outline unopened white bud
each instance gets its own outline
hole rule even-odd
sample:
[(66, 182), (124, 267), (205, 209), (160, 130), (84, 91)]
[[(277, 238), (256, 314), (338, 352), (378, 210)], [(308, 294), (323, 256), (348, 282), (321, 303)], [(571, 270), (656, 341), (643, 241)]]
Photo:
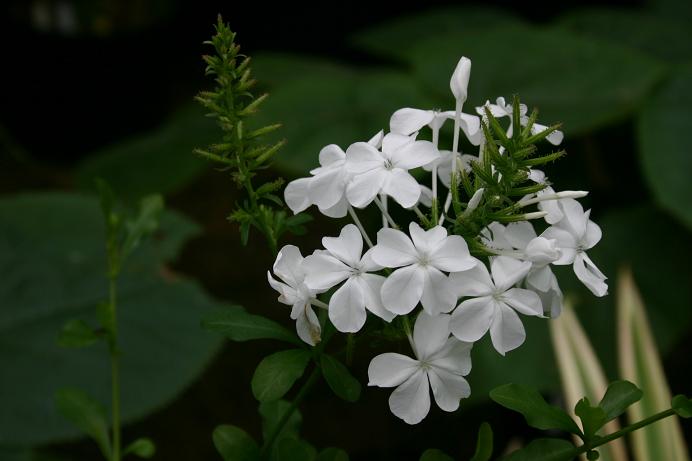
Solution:
[(467, 92), (471, 69), (471, 60), (465, 57), (461, 57), (454, 71), (450, 81), (450, 88), (457, 101), (466, 101), (467, 97)]

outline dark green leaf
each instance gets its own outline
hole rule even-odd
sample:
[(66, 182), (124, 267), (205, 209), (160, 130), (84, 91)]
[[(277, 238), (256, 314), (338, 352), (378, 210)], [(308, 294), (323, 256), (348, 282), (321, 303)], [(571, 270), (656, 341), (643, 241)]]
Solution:
[(151, 439), (147, 438), (139, 438), (127, 446), (123, 451), (123, 455), (132, 454), (141, 458), (147, 459), (153, 457), (156, 452), (156, 447), (154, 443)]
[(684, 418), (688, 418), (692, 417), (692, 399), (690, 399), (684, 395), (677, 395), (673, 397), (671, 406), (678, 416)]
[(163, 198), (159, 195), (151, 195), (145, 197), (141, 200), (138, 212), (135, 218), (127, 222), (125, 227), (126, 231), (125, 240), (122, 247), (122, 257), (125, 258), (137, 247), (142, 239), (151, 234), (158, 228), (160, 215), (163, 210)]
[[(3, 371), (0, 390), (0, 444), (37, 445), (76, 437), (80, 432), (60, 416), (53, 403), (55, 392), (64, 387), (79, 387), (100, 402), (111, 402), (110, 367), (104, 346), (71, 351), (55, 345), (56, 335), (67, 321), (78, 317), (91, 325), (98, 325), (97, 306), (108, 297), (104, 222), (97, 198), (64, 193), (19, 194), (0, 199), (0, 267), (5, 275), (0, 287), (0, 359)], [(219, 307), (198, 286), (166, 269), (166, 262), (175, 258), (182, 244), (198, 227), (177, 213), (166, 212), (161, 217), (161, 226), (156, 239), (147, 239), (132, 255), (119, 280), (118, 313), (121, 356), (122, 420), (126, 423), (139, 419), (169, 402), (191, 383), (207, 365), (222, 342), (198, 327), (199, 318), (207, 311)]]
[(61, 389), (56, 393), (55, 402), (59, 412), (68, 420), (96, 442), (105, 458), (109, 460), (111, 453), (111, 445), (109, 437), (105, 411), (99, 402), (95, 400), (83, 391), (76, 389)]
[(566, 412), (559, 408), (549, 405), (537, 391), (529, 387), (516, 384), (507, 384), (494, 389), (489, 393), (492, 400), (505, 407), (518, 412), (524, 416), (528, 424), (539, 429), (558, 429), (575, 434), (580, 434), (581, 432), (576, 424)]
[(93, 178), (102, 178), (108, 182), (122, 200), (133, 201), (147, 194), (158, 193), (165, 194), (179, 190), (198, 176), (208, 167), (208, 163), (192, 153), (194, 148), (205, 147), (218, 139), (220, 131), (212, 120), (204, 116), (204, 111), (196, 106), (181, 110), (159, 128), (151, 132), (140, 135), (88, 155), (76, 170), (76, 182), (84, 190), (93, 190)]
[(244, 341), (256, 339), (275, 339), (301, 345), (301, 343), (295, 334), (284, 327), (273, 321), (262, 316), (250, 314), (239, 308), (217, 310), (209, 313), (203, 318), (202, 323), (203, 328), (222, 334), (234, 341)]
[[(291, 406), (290, 402), (283, 400), (277, 400), (273, 401), (260, 403), (259, 408), (259, 412), (262, 419), (262, 428), (263, 440), (266, 442), (269, 436), (274, 430), (284, 414), (288, 411)], [(302, 421), (302, 417), (299, 410), (295, 409), (287, 422), (282, 428), (278, 438), (285, 436), (293, 437), (297, 437), (299, 432)]]
[(592, 407), (587, 397), (585, 397), (578, 401), (575, 407), (575, 413), (581, 420), (585, 439), (588, 440), (592, 438), (596, 433), (607, 421), (605, 411), (600, 407)]
[(361, 385), (351, 374), (347, 367), (333, 357), (326, 354), (321, 355), (321, 366), (323, 375), (329, 386), (338, 397), (350, 402), (354, 402), (359, 399), (361, 391)]
[(448, 455), (442, 451), (438, 449), (428, 449), (420, 456), (420, 461), (453, 461), (453, 458)]
[[(633, 112), (663, 75), (663, 64), (629, 48), (575, 35), (562, 30), (531, 27), (512, 26), (472, 33), (457, 33), (420, 40), (409, 55), (419, 81), (438, 95), (438, 103), (448, 107), (453, 101), (449, 92), (449, 78), (462, 54), (474, 61), (469, 87), (469, 99), (466, 104), (467, 111), (499, 96), (519, 95), (523, 103), (540, 109), (539, 122), (544, 124), (563, 123), (563, 130), (569, 134), (582, 133), (624, 118)], [(506, 43), (519, 43), (520, 47), (508, 47)]]
[(323, 450), (317, 455), (316, 461), (349, 461), (349, 456), (344, 450), (337, 448), (330, 447)]
[(576, 449), (570, 442), (560, 439), (536, 439), (529, 443), (526, 447), (511, 453), (504, 461), (571, 461), (576, 455)]
[(310, 352), (300, 349), (293, 349), (275, 353), (264, 358), (260, 363), (255, 371), (251, 383), (253, 395), (261, 402), (276, 400), (280, 399), (288, 392), (298, 378), (302, 376), (311, 357)]
[(71, 320), (66, 323), (60, 331), (58, 338), (58, 344), (63, 347), (72, 348), (78, 348), (90, 346), (99, 340), (100, 338), (93, 329), (82, 320)]
[(479, 428), (477, 439), (476, 448), (474, 455), (470, 461), (489, 461), (493, 452), (493, 434), (491, 426), (487, 422), (483, 422)]
[(631, 405), (640, 400), (643, 394), (641, 390), (635, 385), (628, 381), (615, 381), (609, 385), (604, 396), (599, 404), (605, 413), (606, 421), (609, 421), (619, 416)]
[(315, 448), (305, 441), (295, 438), (283, 438), (277, 442), (276, 457), (276, 461), (311, 461), (315, 460), (317, 454)]
[(260, 459), (260, 453), (257, 444), (245, 431), (238, 427), (230, 425), (222, 425), (216, 427), (212, 436), (214, 445), (224, 461), (256, 461)]
[(692, 64), (677, 70), (671, 78), (648, 102), (640, 113), (637, 127), (640, 147), (640, 155), (645, 177), (657, 200), (665, 209), (672, 213), (690, 228), (692, 228), (692, 207), (689, 203), (692, 199), (692, 183), (689, 179), (689, 173), (692, 169), (692, 157), (689, 153), (688, 129), (692, 123), (692, 113), (689, 109), (692, 105)]

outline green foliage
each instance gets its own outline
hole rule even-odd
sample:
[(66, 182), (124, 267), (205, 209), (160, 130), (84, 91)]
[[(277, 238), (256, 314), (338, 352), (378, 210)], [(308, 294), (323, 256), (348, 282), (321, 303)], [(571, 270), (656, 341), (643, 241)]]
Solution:
[(421, 456), (419, 461), (453, 461), (453, 458), (448, 455), (442, 451), (438, 449), (427, 449)]
[(322, 354), (320, 360), (322, 373), (329, 386), (338, 397), (350, 402), (354, 402), (359, 399), (361, 391), (361, 385), (351, 374), (347, 367), (335, 358), (327, 354)]
[(583, 438), (587, 440), (595, 436), (596, 432), (606, 423), (606, 414), (604, 410), (598, 406), (592, 406), (588, 398), (585, 397), (578, 401), (575, 407), (575, 413), (580, 419), (582, 423), (583, 433)]
[(212, 437), (214, 445), (224, 461), (255, 461), (259, 460), (259, 449), (255, 441), (243, 429), (230, 425), (220, 425), (214, 430)]
[(349, 457), (347, 453), (343, 450), (338, 448), (330, 447), (321, 451), (317, 456), (316, 461), (349, 461)]
[(68, 420), (95, 441), (106, 459), (110, 459), (111, 455), (111, 443), (108, 432), (108, 426), (104, 408), (95, 400), (83, 391), (76, 389), (62, 389), (56, 393), (56, 405), (61, 414)]
[[(265, 442), (276, 429), (282, 417), (291, 407), (291, 403), (284, 400), (273, 400), (259, 403), (259, 411), (262, 421), (262, 430), (263, 438)], [(283, 437), (298, 437), (299, 432), (302, 421), (302, 416), (298, 410), (293, 411), (288, 419), (282, 427), (280, 432), (277, 437), (277, 440)]]
[(480, 425), (478, 433), (475, 453), (474, 454), (470, 461), (490, 461), (493, 451), (493, 434), (491, 426), (486, 422), (484, 422)]
[(683, 395), (677, 395), (673, 397), (671, 406), (677, 415), (683, 418), (692, 418), (692, 399), (689, 398)]
[(491, 390), (490, 396), (492, 400), (505, 407), (518, 412), (524, 416), (528, 424), (539, 429), (559, 429), (574, 434), (581, 435), (581, 431), (568, 414), (561, 409), (554, 406), (549, 405), (537, 391), (529, 387), (516, 384), (507, 384)]
[(302, 346), (302, 342), (297, 338), (296, 334), (275, 322), (262, 316), (250, 314), (239, 306), (232, 306), (232, 307), (214, 311), (207, 314), (203, 317), (202, 323), (202, 327), (209, 331), (216, 332), (222, 334), (233, 341), (245, 341), (259, 339), (274, 339), (291, 343)]
[[(110, 367), (104, 357), (105, 344), (77, 350), (63, 350), (55, 344), (57, 334), (66, 323), (78, 317), (88, 325), (99, 324), (97, 307), (107, 295), (104, 223), (97, 200), (84, 196), (62, 193), (38, 193), (11, 196), (0, 199), (0, 266), (13, 268), (0, 287), (0, 361), (3, 365), (3, 378), (0, 383), (0, 444), (27, 445), (53, 442), (75, 437), (79, 432), (61, 417), (54, 406), (53, 397), (58, 388), (81, 387), (98, 402), (110, 401)], [(119, 284), (120, 350), (122, 357), (122, 391), (127, 397), (122, 404), (122, 421), (127, 422), (141, 418), (170, 401), (197, 377), (221, 343), (197, 327), (199, 317), (208, 310), (219, 306), (208, 298), (198, 285), (171, 273), (165, 264), (175, 258), (182, 245), (198, 229), (194, 224), (177, 213), (163, 212), (156, 238), (142, 243), (122, 271)]]
[(82, 320), (69, 320), (60, 331), (58, 338), (58, 344), (63, 347), (78, 348), (87, 347), (95, 343), (101, 339), (101, 336), (91, 327)]
[(687, 130), (692, 122), (692, 82), (692, 64), (678, 68), (666, 84), (657, 92), (640, 113), (637, 125), (640, 149), (640, 156), (643, 167), (644, 176), (656, 199), (665, 209), (673, 214), (685, 224), (688, 228), (692, 228), (692, 208), (689, 203), (692, 198), (692, 183), (689, 179), (689, 173), (692, 169), (692, 158), (689, 154), (689, 143), (687, 139)]
[(536, 439), (528, 444), (526, 447), (513, 452), (504, 460), (508, 461), (571, 461), (576, 455), (576, 449), (570, 442), (562, 439)]
[(289, 350), (277, 352), (266, 357), (262, 360), (255, 371), (251, 383), (252, 391), (255, 398), (261, 402), (265, 402), (280, 399), (288, 392), (293, 385), (303, 374), (312, 355), (307, 350), (301, 349), (292, 349)]
[(140, 458), (148, 459), (154, 456), (156, 452), (156, 447), (153, 441), (147, 438), (139, 438), (128, 445), (123, 451), (123, 455), (125, 456), (129, 454), (132, 454)]
[(293, 438), (283, 438), (277, 442), (276, 454), (275, 461), (311, 461), (315, 460), (317, 453), (315, 448), (304, 440)]
[(611, 420), (621, 415), (627, 408), (641, 399), (643, 394), (641, 390), (635, 385), (628, 381), (613, 381), (608, 387), (599, 405), (600, 408), (603, 409), (606, 422)]

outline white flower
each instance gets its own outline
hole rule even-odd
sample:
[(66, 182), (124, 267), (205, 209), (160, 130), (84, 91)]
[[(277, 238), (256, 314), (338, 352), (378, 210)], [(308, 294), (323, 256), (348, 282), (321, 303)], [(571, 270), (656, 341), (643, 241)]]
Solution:
[(463, 169), (467, 173), (471, 171), (471, 161), (476, 161), (479, 159), (475, 156), (466, 154), (461, 155), (445, 150), (441, 150), (439, 159), (422, 167), (427, 171), (432, 171), (435, 164), (437, 164), (438, 170), (438, 176), (441, 182), (448, 188), (450, 187), (452, 171), (455, 159), (456, 159), (460, 162), (459, 169)]
[(381, 151), (366, 143), (356, 143), (347, 148), (346, 159), (347, 170), (355, 175), (347, 187), (346, 194), (349, 202), (354, 206), (362, 208), (370, 204), (377, 195), (382, 192), (390, 196), (405, 208), (412, 208), (418, 201), (421, 193), (419, 185), (415, 179), (409, 174), (408, 170), (422, 166), (436, 159), (439, 154), (436, 148), (429, 141), (416, 141), (411, 137), (393, 133), (389, 133), (383, 138)]
[(389, 405), (392, 413), (409, 424), (416, 424), (423, 420), (430, 410), (430, 387), (437, 405), (443, 410), (450, 412), (458, 409), (460, 399), (470, 396), (470, 386), (463, 377), (471, 371), (470, 351), (472, 347), (471, 343), (461, 342), (449, 336), (449, 315), (431, 316), (424, 312), (418, 316), (414, 328), (412, 343), (416, 360), (398, 353), (387, 353), (379, 355), (372, 360), (368, 369), (369, 385), (381, 387), (397, 387), (389, 398)]
[[(510, 126), (506, 135), (511, 136), (514, 128), (512, 120), (513, 110), (512, 104), (506, 104), (504, 97), (498, 97), (495, 104), (491, 104), (488, 100), (484, 105), (476, 108), (477, 113), (482, 116), (485, 116), (485, 107), (488, 107), (492, 115), (497, 118), (506, 117), (510, 117)], [(565, 137), (561, 131), (557, 130), (549, 134), (546, 138), (552, 145), (559, 145)], [(520, 104), (520, 122), (523, 127), (528, 123), (529, 119), (527, 115), (528, 110), (526, 104)], [(535, 123), (531, 126), (531, 133), (534, 135), (548, 129), (550, 127)]]
[(492, 342), (496, 350), (503, 355), (521, 345), (525, 339), (525, 329), (515, 310), (527, 315), (542, 316), (543, 310), (538, 295), (532, 291), (513, 287), (518, 282), (527, 274), (531, 267), (531, 263), (504, 256), (491, 258), (492, 279), (485, 265), (479, 264), (471, 270), (450, 275), (450, 279), (456, 287), (459, 297), (471, 297), (459, 305), (452, 315), (450, 326), (452, 333), (461, 341), (476, 342), (489, 330)]
[(329, 303), (329, 317), (336, 329), (342, 332), (358, 332), (366, 322), (366, 309), (387, 321), (391, 321), (395, 315), (383, 308), (380, 298), (380, 289), (386, 277), (368, 273), (381, 270), (382, 266), (375, 264), (370, 257), (371, 250), (361, 257), (363, 246), (362, 236), (355, 225), (349, 223), (341, 231), (339, 237), (323, 237), (322, 242), (327, 251), (321, 251), (306, 257), (303, 263), (305, 274), (305, 283), (309, 289), (326, 291), (344, 281), (346, 282), (334, 292)]
[(471, 60), (465, 57), (461, 57), (456, 67), (450, 80), (450, 88), (456, 100), (466, 101), (468, 84), (470, 78), (471, 66)]
[(562, 219), (554, 225), (545, 230), (541, 235), (548, 239), (555, 239), (562, 253), (562, 257), (553, 263), (557, 265), (565, 265), (572, 264), (577, 277), (594, 295), (601, 297), (607, 295), (608, 287), (605, 281), (607, 277), (601, 272), (587, 255), (586, 250), (590, 249), (598, 243), (602, 236), (600, 227), (589, 219), (590, 210), (584, 212), (583, 208), (580, 203), (572, 199), (560, 200), (561, 211), (564, 215)]
[(268, 270), (267, 275), (270, 286), (280, 293), (279, 302), (292, 306), (290, 317), (297, 321), (296, 327), (299, 337), (306, 343), (314, 346), (320, 339), (321, 329), (318, 319), (311, 306), (318, 291), (308, 288), (304, 282), (304, 273), (302, 267), (303, 258), (298, 247), (291, 245), (286, 245), (281, 249), (273, 266), (274, 274), (281, 279), (283, 283), (274, 279)]
[[(410, 108), (403, 108), (396, 111), (392, 116), (390, 120), (390, 132), (406, 135), (411, 135), (417, 132), (426, 125), (435, 130), (439, 130), (446, 120), (455, 118), (455, 111), (447, 111), (425, 110)], [(474, 145), (479, 145), (482, 134), (480, 130), (480, 120), (478, 116), (461, 113), (460, 123), (460, 127), (470, 142)]]
[(420, 301), (427, 312), (433, 315), (451, 310), (456, 302), (457, 298), (448, 278), (443, 272), (455, 272), (467, 270), (476, 265), (476, 260), (470, 256), (467, 244), (463, 238), (456, 235), (448, 236), (445, 228), (439, 225), (425, 232), (416, 222), (411, 222), (409, 227), (410, 237), (400, 231), (389, 228), (381, 229), (377, 236), (377, 244), (372, 250), (372, 258), (376, 263), (388, 268), (399, 268), (390, 275), (382, 286), (381, 294), (384, 307), (395, 314), (406, 314), (412, 311)]

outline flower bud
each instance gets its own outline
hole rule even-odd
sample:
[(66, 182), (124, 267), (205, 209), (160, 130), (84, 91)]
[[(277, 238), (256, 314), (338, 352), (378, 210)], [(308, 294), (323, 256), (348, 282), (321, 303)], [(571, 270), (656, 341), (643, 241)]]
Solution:
[(450, 81), (450, 87), (452, 92), (457, 100), (464, 101), (467, 99), (467, 91), (471, 68), (471, 60), (465, 57), (461, 57), (455, 69)]

